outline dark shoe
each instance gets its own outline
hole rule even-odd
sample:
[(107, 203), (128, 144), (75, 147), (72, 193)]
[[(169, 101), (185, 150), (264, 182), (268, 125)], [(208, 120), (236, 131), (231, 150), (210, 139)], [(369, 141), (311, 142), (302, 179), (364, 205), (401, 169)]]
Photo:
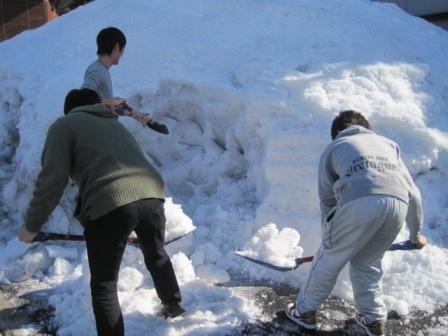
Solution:
[(357, 314), (355, 319), (357, 323), (358, 324), (366, 331), (369, 336), (384, 336), (385, 334), (385, 322), (381, 320), (372, 322), (368, 322), (365, 317), (361, 314)]
[(159, 313), (159, 315), (165, 318), (165, 319), (170, 318), (174, 318), (184, 313), (186, 311), (178, 304), (172, 305), (168, 305), (162, 304), (162, 307)]
[(296, 311), (295, 304), (291, 303), (289, 304), (288, 304), (285, 310), (285, 313), (288, 318), (297, 324), (305, 328), (305, 329), (314, 330), (318, 328), (316, 314), (316, 312), (312, 311), (300, 314)]

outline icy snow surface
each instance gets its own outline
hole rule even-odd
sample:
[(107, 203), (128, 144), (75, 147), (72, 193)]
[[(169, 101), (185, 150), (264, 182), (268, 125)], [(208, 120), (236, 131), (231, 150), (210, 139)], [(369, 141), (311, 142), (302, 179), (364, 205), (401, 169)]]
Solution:
[[(194, 233), (169, 247), (184, 298), (186, 315), (168, 323), (155, 315), (160, 305), (138, 249), (127, 247), (120, 274), (119, 293), (128, 335), (143, 335), (150, 329), (156, 335), (223, 335), (239, 323), (252, 320), (260, 313), (252, 302), (214, 284), (228, 281), (229, 277), (280, 281), (297, 286), (303, 281), (309, 266), (301, 266), (297, 271), (281, 273), (266, 269), (235, 256), (232, 251), (247, 249), (266, 261), (287, 265), (294, 256), (312, 254), (318, 247), (320, 234), (316, 174), (319, 156), (330, 140), (330, 122), (340, 110), (352, 108), (362, 111), (370, 120), (377, 132), (400, 143), (403, 157), (423, 194), (426, 226), (423, 233), (429, 237), (430, 246), (421, 251), (387, 253), (385, 260), (384, 291), (388, 307), (404, 314), (414, 307), (431, 310), (436, 304), (445, 304), (448, 296), (448, 196), (448, 115), (448, 34), (420, 19), (409, 16), (393, 5), (376, 3), (365, 0), (285, 0), (279, 1), (135, 0), (131, 2), (115, 0), (97, 0), (36, 30), (26, 32), (0, 45), (0, 183), (2, 192), (0, 215), (0, 281), (13, 281), (28, 273), (55, 289), (50, 301), (55, 307), (55, 319), (61, 335), (71, 335), (82, 329), (87, 336), (95, 333), (90, 303), (89, 274), (84, 244), (80, 243), (53, 243), (24, 246), (15, 238), (41, 165), (39, 160), (47, 129), (62, 113), (63, 98), (69, 90), (80, 86), (85, 68), (96, 58), (95, 37), (99, 30), (108, 26), (119, 26), (127, 36), (126, 52), (119, 65), (111, 69), (115, 94), (127, 99), (130, 104), (169, 126), (170, 136), (160, 135), (128, 119), (121, 120), (135, 136), (150, 160), (167, 181), (167, 240), (189, 231), (194, 224), (197, 228)], [(70, 185), (44, 231), (82, 233), (81, 227), (72, 217), (76, 188)], [(343, 272), (334, 293), (350, 300), (351, 294), (347, 274)], [(397, 240), (408, 239), (405, 228)]]

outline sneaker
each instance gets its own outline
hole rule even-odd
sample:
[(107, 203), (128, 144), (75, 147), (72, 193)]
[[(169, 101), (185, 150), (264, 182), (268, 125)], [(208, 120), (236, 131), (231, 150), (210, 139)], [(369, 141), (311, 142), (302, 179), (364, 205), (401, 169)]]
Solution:
[(361, 314), (357, 314), (355, 318), (356, 322), (366, 331), (369, 336), (384, 336), (385, 334), (385, 322), (381, 320), (372, 322), (368, 322), (366, 318)]
[(170, 318), (174, 318), (183, 314), (185, 311), (179, 304), (171, 305), (162, 304), (162, 307), (159, 313), (159, 315), (165, 318), (165, 319)]
[(316, 316), (316, 312), (315, 311), (311, 311), (306, 313), (299, 314), (296, 309), (294, 303), (289, 303), (285, 309), (285, 313), (288, 318), (297, 324), (305, 328), (310, 330), (314, 330), (318, 328)]

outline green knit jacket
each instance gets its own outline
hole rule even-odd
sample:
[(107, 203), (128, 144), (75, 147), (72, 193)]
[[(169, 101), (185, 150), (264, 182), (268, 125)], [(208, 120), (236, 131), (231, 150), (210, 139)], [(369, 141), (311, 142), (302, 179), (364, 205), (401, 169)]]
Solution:
[(96, 219), (119, 207), (144, 198), (164, 198), (164, 183), (162, 178), (146, 159), (140, 147), (131, 133), (117, 120), (118, 116), (105, 106), (99, 104), (87, 106), (81, 106), (70, 111), (67, 115), (56, 120), (49, 128), (42, 155), (42, 169), (38, 177), (33, 195), (25, 217), (25, 224), (27, 229), (32, 232), (38, 232), (47, 221), (49, 216), (57, 205), (68, 182), (69, 177), (79, 186), (79, 192), (77, 208), (75, 215), (83, 224), (87, 221)]

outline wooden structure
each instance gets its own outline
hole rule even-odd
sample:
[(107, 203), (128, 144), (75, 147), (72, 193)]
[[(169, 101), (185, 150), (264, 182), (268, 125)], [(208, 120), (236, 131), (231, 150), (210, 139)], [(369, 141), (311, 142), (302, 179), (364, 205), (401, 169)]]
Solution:
[(13, 37), (23, 31), (36, 28), (44, 24), (57, 16), (51, 9), (51, 7), (47, 0), (0, 0), (0, 22), (1, 26), (0, 31), (0, 41), (2, 41)]

